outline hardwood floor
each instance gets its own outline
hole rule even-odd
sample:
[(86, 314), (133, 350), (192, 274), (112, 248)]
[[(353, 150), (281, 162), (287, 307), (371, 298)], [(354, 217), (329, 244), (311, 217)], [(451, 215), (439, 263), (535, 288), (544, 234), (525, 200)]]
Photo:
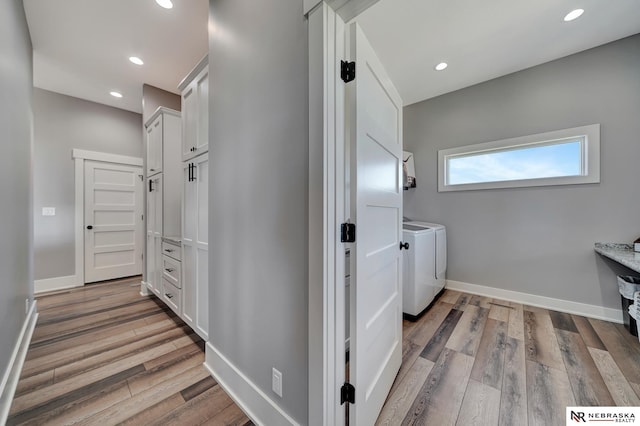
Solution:
[(402, 366), (377, 422), (378, 425), (478, 425), (482, 426), (505, 425), (539, 425), (552, 426), (565, 424), (565, 407), (574, 405), (593, 406), (640, 406), (640, 343), (620, 325), (534, 307), (447, 290), (418, 322), (403, 321), (403, 361)]
[[(640, 406), (640, 343), (620, 325), (513, 303), (448, 290), (419, 321), (403, 323), (403, 363), (377, 423), (381, 425), (565, 425), (565, 406), (570, 405), (601, 405)], [(202, 366), (204, 359), (203, 342), (163, 303), (139, 295), (139, 278), (133, 278), (38, 296), (39, 318), (11, 409), (8, 425), (34, 424), (223, 425), (253, 425)]]
[(89, 285), (80, 288), (37, 296), (39, 317), (12, 405), (7, 424), (50, 425), (74, 424), (87, 425), (103, 424), (158, 425), (253, 425), (204, 368), (204, 342), (166, 306), (154, 298), (139, 296), (140, 277)]

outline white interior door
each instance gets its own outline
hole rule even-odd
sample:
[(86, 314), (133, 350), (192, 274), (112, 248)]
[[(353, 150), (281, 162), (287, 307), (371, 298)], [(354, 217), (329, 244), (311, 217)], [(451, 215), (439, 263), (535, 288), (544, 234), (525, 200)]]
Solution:
[(355, 403), (350, 409), (350, 425), (373, 425), (376, 420), (401, 365), (402, 351), (402, 269), (400, 245), (402, 233), (402, 103), (399, 95), (358, 25), (354, 23), (349, 28), (349, 56), (356, 64), (356, 79), (346, 85), (350, 153), (351, 221), (357, 225), (356, 242), (352, 248), (350, 335), (350, 383), (355, 386)]
[(142, 167), (91, 161), (85, 161), (84, 178), (85, 195), (84, 199), (85, 251), (85, 282), (87, 283), (142, 274), (142, 249), (144, 236), (142, 214)]

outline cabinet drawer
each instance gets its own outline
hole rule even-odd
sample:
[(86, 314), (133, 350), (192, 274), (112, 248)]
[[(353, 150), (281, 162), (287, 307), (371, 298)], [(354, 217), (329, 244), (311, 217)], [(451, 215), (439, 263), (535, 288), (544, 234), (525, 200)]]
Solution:
[(181, 247), (163, 241), (162, 244), (162, 252), (163, 254), (173, 258), (174, 259), (180, 261), (181, 259)]
[(162, 274), (163, 278), (172, 283), (176, 288), (181, 288), (180, 278), (181, 276), (181, 262), (174, 259), (166, 255), (163, 255), (162, 266)]
[(165, 303), (174, 310), (175, 313), (179, 315), (181, 314), (182, 295), (182, 291), (171, 284), (172, 283), (163, 277), (163, 287), (162, 298)]

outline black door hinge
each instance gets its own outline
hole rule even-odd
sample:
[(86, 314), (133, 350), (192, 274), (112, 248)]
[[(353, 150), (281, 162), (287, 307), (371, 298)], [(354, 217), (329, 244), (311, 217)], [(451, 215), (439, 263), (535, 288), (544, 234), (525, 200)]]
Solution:
[(341, 388), (341, 405), (347, 402), (351, 404), (355, 404), (355, 387), (349, 383), (347, 381)]
[(354, 80), (356, 76), (356, 63), (352, 61), (350, 62), (342, 60), (341, 63), (341, 79), (346, 83), (350, 82)]
[(345, 223), (341, 224), (341, 242), (347, 242), (351, 243), (356, 241), (356, 225), (351, 223)]

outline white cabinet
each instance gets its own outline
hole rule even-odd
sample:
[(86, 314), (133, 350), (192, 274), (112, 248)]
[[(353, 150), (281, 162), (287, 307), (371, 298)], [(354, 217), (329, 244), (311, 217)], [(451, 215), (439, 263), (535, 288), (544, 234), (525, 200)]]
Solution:
[(162, 172), (162, 155), (163, 123), (163, 114), (158, 114), (146, 125), (146, 145), (147, 151), (146, 160), (147, 158), (146, 167), (147, 176), (151, 176), (158, 173)]
[(182, 160), (187, 161), (208, 151), (208, 100), (209, 84), (208, 59), (206, 56), (189, 74), (179, 85), (179, 89), (182, 95), (182, 114), (183, 126), (182, 149)]
[(208, 154), (204, 154), (184, 163), (183, 172), (183, 181), (182, 244), (182, 298), (183, 320), (189, 324), (204, 340), (208, 340), (208, 308), (209, 300), (208, 289)]
[(162, 245), (162, 264), (161, 269), (163, 286), (161, 296), (165, 303), (170, 307), (180, 316), (182, 315), (181, 264), (181, 249), (179, 245), (163, 240)]
[[(162, 270), (162, 237), (166, 235), (177, 236), (181, 231), (181, 179), (182, 175), (181, 150), (181, 116), (179, 112), (163, 107), (159, 107), (145, 124), (146, 134), (146, 148), (147, 198), (145, 215), (147, 227), (147, 235), (145, 256), (146, 266), (144, 285), (158, 296), (162, 296), (163, 287)], [(148, 294), (143, 287), (142, 294)]]
[(162, 174), (157, 174), (147, 179), (147, 238), (146, 261), (147, 272), (146, 283), (148, 288), (158, 295), (162, 293), (162, 287), (161, 274), (158, 272), (161, 264), (161, 244), (163, 224), (163, 211), (162, 207), (163, 201), (163, 178)]

